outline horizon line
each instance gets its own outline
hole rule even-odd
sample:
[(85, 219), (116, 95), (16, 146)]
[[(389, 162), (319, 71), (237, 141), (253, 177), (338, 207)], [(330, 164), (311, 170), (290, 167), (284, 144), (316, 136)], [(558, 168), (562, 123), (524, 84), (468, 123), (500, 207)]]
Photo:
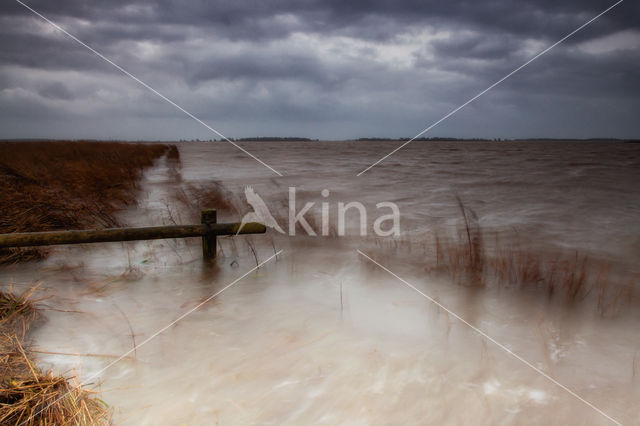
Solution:
[[(579, 138), (544, 137), (505, 138), (463, 137), (424, 137), (415, 139), (415, 141), (422, 142), (499, 142), (538, 141), (556, 141), (560, 142), (565, 141), (600, 141), (623, 142), (640, 142), (640, 138), (601, 137)], [(110, 139), (94, 138), (44, 138), (25, 137), (21, 138), (0, 138), (0, 142), (114, 142), (131, 142), (148, 143), (157, 142), (161, 143), (172, 142), (224, 142), (224, 140), (214, 138), (208, 139), (190, 138), (168, 139), (130, 139), (114, 138)], [(366, 137), (339, 139), (325, 139), (304, 137), (288, 136), (256, 136), (254, 137), (228, 138), (234, 141), (241, 142), (293, 142), (297, 141), (304, 142), (365, 142), (369, 141), (376, 142), (399, 141), (405, 141), (411, 139), (410, 137)]]

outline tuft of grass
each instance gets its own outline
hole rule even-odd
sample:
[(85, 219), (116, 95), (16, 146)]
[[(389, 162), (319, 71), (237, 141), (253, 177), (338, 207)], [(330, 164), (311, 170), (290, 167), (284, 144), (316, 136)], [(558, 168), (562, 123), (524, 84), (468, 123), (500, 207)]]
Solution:
[(13, 329), (16, 324), (23, 323), (23, 330), (27, 330), (37, 317), (37, 311), (32, 296), (37, 287), (33, 287), (21, 296), (12, 293), (0, 292), (0, 425), (47, 425), (110, 424), (111, 412), (103, 402), (92, 397), (92, 393), (79, 386), (77, 376), (74, 384), (67, 378), (55, 375), (51, 372), (45, 374), (36, 365), (24, 345), (25, 334), (17, 335)]
[(436, 234), (435, 239), (435, 258), (436, 264), (435, 269), (445, 269), (450, 275), (458, 284), (482, 287), (485, 285), (485, 269), (486, 257), (483, 242), (483, 232), (475, 212), (464, 204), (462, 200), (456, 195), (457, 203), (460, 211), (463, 224), (457, 231), (457, 239), (444, 238)]
[(39, 314), (35, 306), (35, 301), (31, 299), (33, 294), (40, 285), (32, 286), (32, 287), (21, 295), (17, 295), (13, 293), (4, 292), (0, 292), (0, 332), (8, 333), (9, 332), (18, 333), (23, 339), (30, 327), (35, 321), (38, 318)]
[(43, 374), (29, 357), (26, 351), (17, 337), (4, 334), (0, 336), (0, 348), (2, 352), (0, 367), (3, 373), (0, 383), (0, 424), (13, 425), (51, 425), (110, 424), (111, 414), (104, 404), (98, 400), (91, 397), (91, 393), (70, 383), (68, 379), (60, 376), (54, 376), (53, 373)]
[(458, 195), (456, 195), (457, 202), (464, 222), (464, 234), (466, 238), (467, 253), (461, 258), (465, 265), (465, 271), (471, 284), (478, 286), (484, 286), (483, 274), (485, 259), (482, 240), (482, 230), (479, 224), (476, 213), (471, 209), (466, 207)]

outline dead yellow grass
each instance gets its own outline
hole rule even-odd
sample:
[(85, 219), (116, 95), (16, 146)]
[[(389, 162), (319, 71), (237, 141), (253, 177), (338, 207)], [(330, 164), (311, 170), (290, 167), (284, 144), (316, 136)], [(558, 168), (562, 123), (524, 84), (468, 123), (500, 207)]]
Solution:
[(0, 292), (0, 425), (81, 425), (110, 424), (111, 413), (104, 403), (92, 397), (91, 393), (64, 377), (56, 376), (51, 372), (45, 374), (37, 367), (24, 345), (25, 333), (37, 317), (37, 311), (31, 297), (36, 287), (19, 296), (12, 293)]

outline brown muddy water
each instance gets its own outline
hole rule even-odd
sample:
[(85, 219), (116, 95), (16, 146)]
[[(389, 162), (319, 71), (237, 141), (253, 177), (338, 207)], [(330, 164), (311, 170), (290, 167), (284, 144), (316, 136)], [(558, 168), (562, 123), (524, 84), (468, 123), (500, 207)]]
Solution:
[[(623, 305), (604, 315), (596, 309), (592, 294), (572, 304), (550, 300), (544, 292), (512, 286), (471, 287), (428, 272), (434, 235), (452, 233), (461, 223), (456, 194), (475, 212), (488, 240), (496, 235), (523, 244), (535, 252), (580, 253), (609, 264), (620, 276), (633, 277), (640, 273), (640, 144), (593, 142), (472, 143), (460, 142), (414, 143), (358, 178), (356, 174), (397, 145), (390, 142), (244, 143), (245, 147), (285, 176), (281, 178), (225, 143), (181, 143), (182, 168), (177, 174), (163, 161), (145, 175), (138, 207), (122, 214), (123, 219), (134, 226), (186, 221), (187, 213), (171, 194), (182, 185), (221, 181), (249, 211), (242, 192), (249, 185), (265, 200), (279, 221), (286, 217), (288, 187), (296, 187), (299, 211), (304, 202), (315, 202), (308, 216), (321, 217), (321, 202), (327, 202), (332, 228), (335, 223), (338, 202), (358, 201), (367, 207), (369, 225), (382, 213), (374, 205), (385, 200), (396, 203), (401, 211), (400, 237), (359, 237), (357, 216), (347, 216), (347, 237), (283, 236), (272, 230), (265, 235), (219, 239), (221, 251), (214, 267), (203, 266), (198, 239), (59, 247), (49, 259), (1, 270), (2, 279), (20, 289), (42, 280), (48, 320), (31, 335), (40, 353), (40, 363), (63, 373), (75, 372), (102, 392), (102, 399), (113, 407), (116, 425), (212, 424), (231, 425), (258, 424), (438, 425), (443, 424), (640, 424), (640, 316), (636, 304)], [(517, 359), (355, 251), (369, 254), (389, 270), (499, 342), (522, 359)], [(256, 266), (253, 247), (260, 262), (281, 249), (282, 253), (143, 345), (145, 340)], [(239, 221), (240, 215), (226, 213), (221, 219)], [(116, 364), (118, 356), (136, 349)], [(544, 371), (555, 383), (530, 367)]]

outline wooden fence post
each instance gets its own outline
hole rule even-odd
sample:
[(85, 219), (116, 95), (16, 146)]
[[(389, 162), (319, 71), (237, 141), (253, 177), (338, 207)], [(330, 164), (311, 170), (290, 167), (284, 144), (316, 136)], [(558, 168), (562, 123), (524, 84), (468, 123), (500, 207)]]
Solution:
[[(215, 259), (216, 255), (217, 249), (216, 235), (212, 232), (208, 232), (207, 234), (202, 236), (202, 240), (203, 258), (206, 260)], [(217, 213), (215, 209), (205, 209), (201, 211), (201, 223), (208, 226), (217, 223)]]

